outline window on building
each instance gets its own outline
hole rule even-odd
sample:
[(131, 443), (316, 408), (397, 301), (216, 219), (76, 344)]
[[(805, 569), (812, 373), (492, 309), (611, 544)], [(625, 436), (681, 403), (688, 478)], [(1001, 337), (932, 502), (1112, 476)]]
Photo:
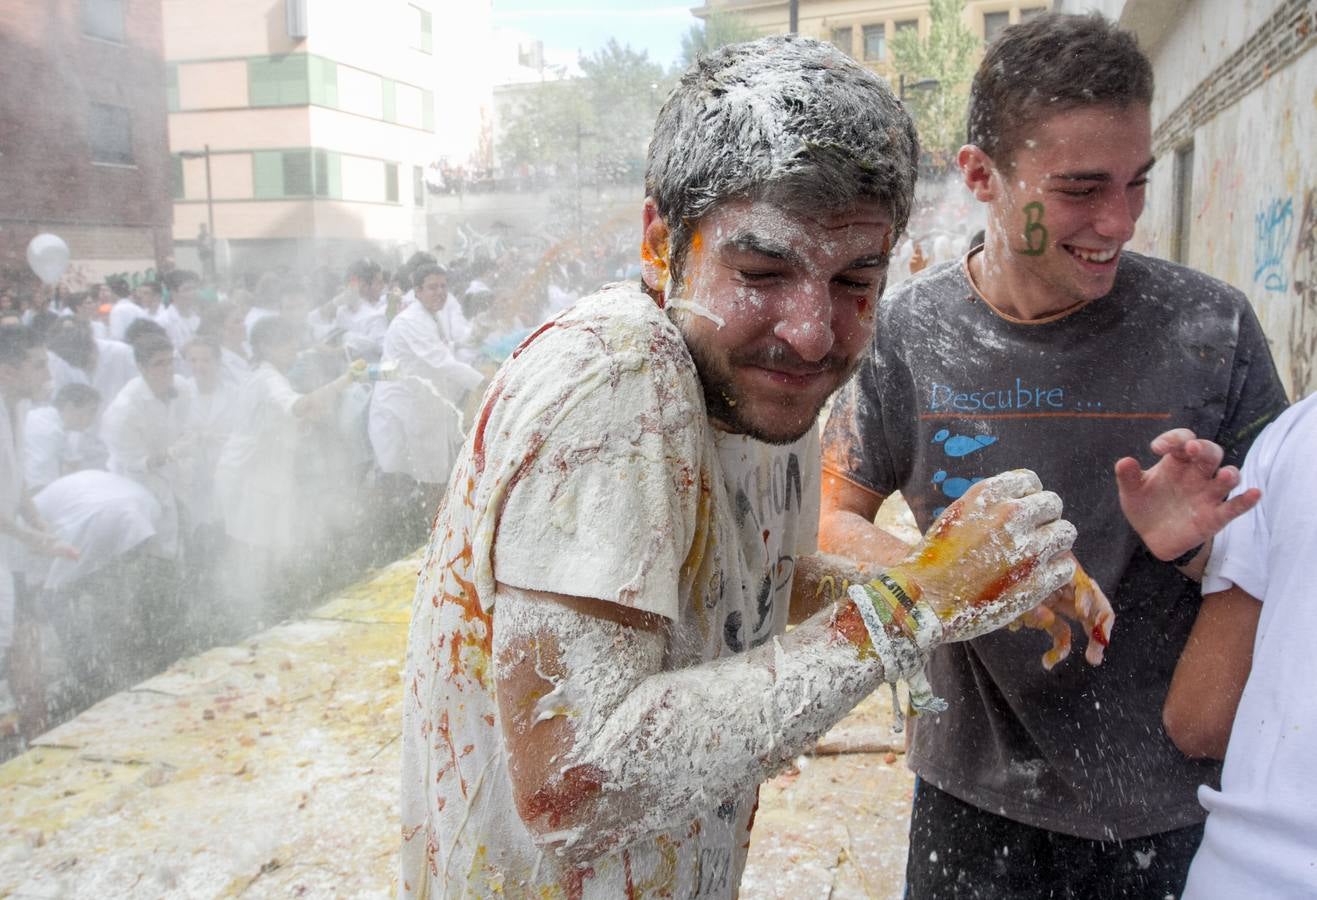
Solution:
[(399, 166), (395, 163), (385, 163), (385, 200), (389, 203), (399, 203)]
[(422, 208), (425, 204), (424, 175), (422, 167), (418, 166), (412, 166), (412, 180), (414, 205)]
[(409, 4), (408, 10), (409, 16), (409, 29), (411, 33), (411, 44), (412, 48), (425, 53), (431, 53), (433, 49), (432, 12), (414, 4)]
[(903, 32), (910, 31), (918, 32), (919, 24), (918, 19), (912, 19), (894, 22), (895, 33), (899, 34)]
[(983, 17), (984, 25), (984, 41), (989, 44), (996, 38), (999, 33), (1009, 25), (1009, 11), (985, 13)]
[(85, 35), (123, 44), (125, 37), (123, 0), (81, 0), (82, 28)]
[(97, 163), (130, 165), (134, 164), (131, 111), (127, 108), (92, 102), (90, 107), (89, 124), (89, 140), (92, 161)]
[(171, 155), (171, 195), (174, 200), (186, 200), (185, 189), (183, 158), (177, 155)]
[(385, 120), (392, 123), (398, 123), (397, 106), (397, 83), (390, 78), (382, 78), (382, 115)]
[(254, 197), (258, 199), (302, 198), (314, 196), (328, 197), (337, 196), (337, 155), (308, 148), (282, 150), (256, 151), (252, 153)]
[(851, 26), (832, 28), (830, 40), (833, 44), (848, 55), (852, 54), (852, 37), (853, 31)]
[(422, 89), (422, 128), (429, 131), (434, 131), (436, 127), (435, 122), (434, 93), (429, 90)]
[(304, 54), (291, 54), (281, 57), (261, 57), (248, 59), (248, 74), (249, 104), (254, 107), (295, 106), (305, 105), (310, 102), (308, 78), (308, 57)]
[(862, 35), (863, 39), (863, 58), (867, 61), (884, 61), (886, 57), (886, 30), (884, 24), (863, 25)]
[(338, 66), (334, 61), (313, 55), (308, 58), (309, 103), (334, 108), (338, 107)]
[(309, 150), (291, 150), (282, 152), (282, 178), (284, 194), (288, 196), (311, 196), (313, 191), (312, 154)]
[(1192, 219), (1192, 180), (1194, 160), (1194, 145), (1191, 141), (1175, 150), (1173, 176), (1174, 204), (1171, 257), (1175, 262), (1188, 264)]
[(172, 63), (166, 65), (166, 87), (167, 107), (170, 112), (178, 111), (180, 108), (178, 66)]
[(1048, 12), (1048, 7), (1034, 7), (1020, 10), (1020, 22), (1026, 22)]

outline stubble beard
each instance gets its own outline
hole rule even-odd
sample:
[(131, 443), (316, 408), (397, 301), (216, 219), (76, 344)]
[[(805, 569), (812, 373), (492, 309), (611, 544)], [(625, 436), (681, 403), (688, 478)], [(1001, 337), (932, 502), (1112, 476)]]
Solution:
[[(747, 354), (745, 360), (734, 357), (729, 364), (715, 358), (703, 343), (692, 338), (684, 323), (683, 311), (671, 309), (670, 314), (681, 332), (700, 379), (707, 416), (732, 433), (743, 434), (757, 441), (772, 445), (786, 445), (798, 441), (810, 431), (827, 400), (848, 381), (858, 365), (858, 358), (851, 360), (838, 356), (828, 357), (827, 367), (838, 374), (837, 382), (819, 401), (803, 425), (793, 431), (770, 430), (763, 424), (752, 419), (748, 404), (736, 385), (733, 369), (737, 364), (753, 363), (756, 357), (773, 354)], [(785, 401), (780, 407), (785, 414), (796, 415), (795, 408)]]

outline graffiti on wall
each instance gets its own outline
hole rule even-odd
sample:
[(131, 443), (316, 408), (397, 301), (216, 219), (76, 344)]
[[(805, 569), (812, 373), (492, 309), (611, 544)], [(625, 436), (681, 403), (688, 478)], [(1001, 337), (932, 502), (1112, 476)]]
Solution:
[(1291, 312), (1290, 347), (1290, 376), (1295, 399), (1303, 397), (1317, 388), (1317, 331), (1317, 188), (1311, 188), (1306, 191), (1294, 252), (1291, 276), (1297, 297)]
[(1294, 230), (1294, 206), (1292, 198), (1271, 200), (1255, 215), (1254, 282), (1261, 283), (1264, 289), (1271, 292), (1284, 292), (1288, 290), (1288, 278), (1284, 266), (1284, 254)]

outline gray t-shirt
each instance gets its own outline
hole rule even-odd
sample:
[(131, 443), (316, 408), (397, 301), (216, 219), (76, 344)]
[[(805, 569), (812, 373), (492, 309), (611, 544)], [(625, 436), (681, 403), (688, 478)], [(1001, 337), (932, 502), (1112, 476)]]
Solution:
[(1238, 464), (1261, 427), (1285, 408), (1286, 400), (1258, 322), (1243, 295), (1220, 281), (1163, 261), (1125, 252), (1110, 295), (1052, 319), (1023, 324), (998, 315), (974, 292), (962, 261), (937, 267), (883, 299), (872, 351), (837, 400), (824, 437), (824, 467), (880, 495), (901, 490), (923, 530), (977, 479), (1014, 468), (1030, 468), (1065, 501), (1065, 516), (1077, 526), (1076, 556), (1109, 597), (1118, 616), (1105, 661), (1094, 669), (1081, 658), (1086, 636), (1075, 633), (1076, 653), (1049, 673), (1039, 664), (1048, 639), (1037, 630), (1005, 631), (937, 649), (928, 669), (933, 688), (951, 703), (947, 713), (918, 720), (909, 763), (922, 778), (969, 803), (1030, 825), (1094, 840), (1125, 839), (1180, 828), (1203, 820), (1195, 786), (1219, 780), (1219, 764), (1185, 758), (1162, 731), (1161, 712), (1169, 681), (1199, 606), (1197, 586), (1147, 552), (1120, 512), (1113, 472), (1114, 461), (1128, 454), (1151, 466), (1149, 443), (1158, 433), (1181, 425), (1224, 446), (1228, 462)]

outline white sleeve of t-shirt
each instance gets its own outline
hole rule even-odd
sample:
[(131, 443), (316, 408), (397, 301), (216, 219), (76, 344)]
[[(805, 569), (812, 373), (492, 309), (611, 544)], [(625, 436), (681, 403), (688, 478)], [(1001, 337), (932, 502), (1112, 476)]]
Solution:
[[(486, 431), (490, 441), (486, 465), (505, 469), (485, 474), (507, 486), (492, 553), (495, 581), (515, 587), (602, 600), (677, 620), (681, 569), (694, 536), (708, 437), (697, 381), (658, 354), (629, 350), (605, 354), (525, 361), (520, 376), (508, 381)], [(531, 383), (548, 379), (549, 387)]]

